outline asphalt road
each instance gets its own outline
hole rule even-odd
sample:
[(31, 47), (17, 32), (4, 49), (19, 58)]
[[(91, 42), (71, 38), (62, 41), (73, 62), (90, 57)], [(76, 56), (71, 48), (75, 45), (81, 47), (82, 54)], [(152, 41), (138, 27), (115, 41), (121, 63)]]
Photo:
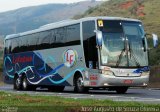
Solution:
[(3, 85), (5, 86), (0, 86), (0, 91), (5, 91), (11, 93), (22, 94), (37, 95), (54, 96), (62, 96), (67, 98), (82, 99), (89, 99), (87, 98), (93, 99), (97, 99), (102, 100), (107, 99), (115, 101), (133, 101), (147, 103), (151, 103), (160, 104), (160, 89), (151, 89), (133, 88), (128, 90), (126, 94), (116, 94), (116, 92), (112, 92), (105, 90), (90, 90), (90, 92), (85, 94), (82, 94), (73, 92), (73, 88), (71, 87), (66, 87), (64, 91), (65, 92), (48, 92), (47, 89), (38, 89), (35, 91), (18, 91), (11, 89), (13, 88), (12, 85)]

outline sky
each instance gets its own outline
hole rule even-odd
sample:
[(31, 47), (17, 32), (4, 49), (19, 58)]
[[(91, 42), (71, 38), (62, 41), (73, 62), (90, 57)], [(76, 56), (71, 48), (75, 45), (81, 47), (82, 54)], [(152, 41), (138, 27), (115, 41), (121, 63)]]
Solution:
[(44, 4), (53, 3), (72, 3), (82, 1), (86, 1), (84, 0), (0, 0), (0, 12), (3, 12), (16, 9), (23, 7), (32, 6), (40, 5)]

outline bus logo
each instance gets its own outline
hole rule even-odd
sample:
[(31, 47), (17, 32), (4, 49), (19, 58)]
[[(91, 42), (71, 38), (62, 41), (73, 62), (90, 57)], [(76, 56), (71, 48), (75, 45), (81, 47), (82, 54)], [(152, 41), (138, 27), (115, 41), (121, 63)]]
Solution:
[(69, 49), (70, 50), (66, 50), (64, 53), (64, 59), (63, 57), (64, 61), (65, 66), (69, 67), (69, 68), (74, 66), (77, 60), (77, 52), (73, 50)]

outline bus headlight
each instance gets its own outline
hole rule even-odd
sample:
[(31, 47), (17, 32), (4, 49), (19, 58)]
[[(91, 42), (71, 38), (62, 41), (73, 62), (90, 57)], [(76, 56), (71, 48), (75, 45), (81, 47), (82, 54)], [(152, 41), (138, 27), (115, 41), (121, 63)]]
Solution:
[(102, 74), (106, 75), (113, 76), (113, 72), (110, 71), (102, 70)]
[(149, 75), (149, 72), (144, 72), (141, 74), (141, 76), (145, 76)]
[(85, 78), (88, 79), (89, 79), (89, 75), (88, 71), (85, 71)]

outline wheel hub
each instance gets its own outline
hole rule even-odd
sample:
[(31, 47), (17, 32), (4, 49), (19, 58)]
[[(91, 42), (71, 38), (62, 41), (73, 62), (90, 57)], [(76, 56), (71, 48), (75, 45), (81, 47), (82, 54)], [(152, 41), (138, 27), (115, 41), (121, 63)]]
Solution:
[(27, 85), (25, 80), (23, 80), (23, 86), (25, 89)]
[(82, 87), (83, 85), (83, 79), (80, 77), (77, 81), (77, 83), (78, 87)]
[(21, 79), (17, 78), (16, 83), (17, 87), (18, 86), (20, 85), (20, 80)]

